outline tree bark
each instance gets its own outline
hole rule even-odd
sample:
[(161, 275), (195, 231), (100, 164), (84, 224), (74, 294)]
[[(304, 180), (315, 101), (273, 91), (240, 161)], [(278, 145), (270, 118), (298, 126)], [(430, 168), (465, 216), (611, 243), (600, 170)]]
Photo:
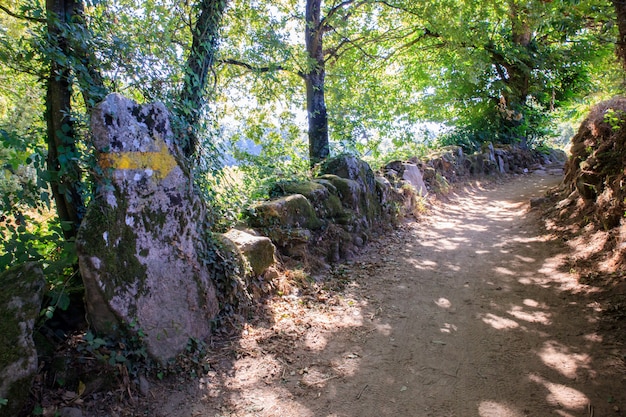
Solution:
[[(513, 62), (506, 60), (500, 63), (507, 71), (508, 77), (505, 81), (508, 87), (507, 91), (503, 92), (503, 96), (505, 100), (508, 111), (504, 120), (505, 125), (514, 131), (523, 123), (525, 105), (529, 92), (531, 71), (534, 66), (532, 60), (532, 52), (530, 49), (532, 34), (527, 15), (528, 11), (524, 9), (520, 9), (515, 0), (509, 2), (509, 15), (511, 22), (511, 39), (513, 43), (519, 51), (523, 51), (519, 58)], [(518, 138), (520, 142), (520, 146), (525, 150), (528, 146), (528, 139), (526, 134), (520, 134)]]
[[(46, 105), (46, 115), (48, 143), (47, 168), (50, 176), (50, 185), (59, 218), (63, 225), (64, 237), (68, 240), (75, 237), (85, 210), (83, 195), (81, 191), (81, 170), (76, 157), (76, 142), (74, 126), (71, 116), (71, 87), (69, 79), (71, 70), (69, 66), (67, 59), (61, 60), (52, 56), (47, 84)], [(47, 24), (50, 46), (59, 51), (66, 57), (70, 55), (68, 40), (65, 35), (61, 25), (68, 23), (78, 6), (76, 0), (46, 0)]]
[(618, 39), (616, 43), (616, 54), (618, 58), (621, 62), (624, 69), (626, 72), (626, 1), (622, 0), (613, 0), (612, 2), (614, 6), (616, 14), (617, 24), (619, 33), (618, 35)]
[(192, 32), (192, 43), (190, 52), (187, 59), (185, 76), (182, 91), (180, 95), (180, 107), (179, 111), (184, 121), (184, 129), (182, 143), (183, 151), (187, 157), (194, 155), (198, 149), (198, 126), (205, 102), (205, 93), (209, 71), (213, 64), (218, 45), (218, 36), (222, 17), (227, 4), (227, 0), (201, 0), (199, 14)]
[(321, 16), (321, 0), (307, 0), (306, 9), (306, 27), (305, 32), (306, 50), (310, 63), (309, 69), (305, 75), (308, 120), (309, 154), (311, 166), (327, 158), (330, 152), (329, 143), (327, 109), (326, 109), (324, 92), (325, 72), (323, 45), (323, 30)]

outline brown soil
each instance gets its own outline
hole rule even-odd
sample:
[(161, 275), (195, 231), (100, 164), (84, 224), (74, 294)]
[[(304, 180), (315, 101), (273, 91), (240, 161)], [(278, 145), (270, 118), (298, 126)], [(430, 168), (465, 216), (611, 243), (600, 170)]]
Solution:
[[(602, 289), (578, 283), (578, 272), (570, 269), (571, 249), (562, 239), (545, 231), (540, 210), (530, 210), (528, 202), (559, 182), (560, 177), (537, 173), (494, 184), (473, 184), (434, 205), (422, 221), (406, 223), (402, 228), (374, 243), (354, 262), (335, 269), (329, 276), (314, 282), (304, 281), (292, 294), (273, 297), (259, 316), (243, 328), (237, 337), (215, 342), (209, 358), (212, 370), (201, 379), (152, 381), (149, 395), (134, 403), (132, 414), (168, 417), (213, 416), (313, 417), (422, 416), (492, 417), (549, 416), (620, 416), (626, 407), (625, 346), (603, 325)], [(110, 409), (97, 415), (121, 415), (127, 413)]]

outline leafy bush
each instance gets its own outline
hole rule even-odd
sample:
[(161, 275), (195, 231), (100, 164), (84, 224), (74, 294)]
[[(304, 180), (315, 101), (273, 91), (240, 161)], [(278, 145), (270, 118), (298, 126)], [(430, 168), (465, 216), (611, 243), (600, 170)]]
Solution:
[(213, 212), (213, 230), (222, 232), (242, 220), (242, 214), (253, 202), (269, 198), (269, 191), (276, 182), (286, 180), (305, 179), (310, 176), (307, 145), (297, 127), (285, 121), (284, 127), (279, 127), (270, 122), (247, 129), (242, 128), (232, 135), (222, 151), (224, 167), (220, 169), (205, 170), (200, 180), (202, 189), (211, 205)]
[(511, 112), (496, 106), (491, 108), (487, 107), (478, 110), (465, 119), (459, 121), (456, 127), (451, 131), (440, 136), (437, 141), (437, 145), (441, 146), (456, 145), (461, 146), (466, 153), (473, 153), (479, 150), (484, 142), (491, 142), (497, 144), (517, 144), (524, 142), (529, 148), (558, 136), (551, 115), (535, 100), (530, 97), (522, 108), (523, 117), (515, 118)]

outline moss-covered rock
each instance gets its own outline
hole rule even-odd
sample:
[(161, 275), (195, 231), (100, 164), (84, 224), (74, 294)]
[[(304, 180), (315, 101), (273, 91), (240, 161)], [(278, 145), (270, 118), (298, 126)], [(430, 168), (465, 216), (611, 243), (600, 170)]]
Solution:
[(278, 227), (285, 228), (303, 228), (311, 230), (319, 229), (323, 224), (317, 216), (313, 207), (308, 199), (303, 194), (295, 194), (259, 203), (252, 207), (249, 213), (250, 223), (253, 227), (270, 229)]
[(352, 155), (339, 155), (324, 162), (320, 171), (322, 178), (324, 174), (329, 174), (361, 183), (367, 191), (371, 191), (375, 189), (375, 176), (370, 166), (364, 161)]
[(444, 177), (450, 182), (454, 182), (467, 175), (468, 164), (466, 162), (466, 157), (461, 147), (457, 146), (446, 146), (432, 153), (428, 157), (428, 164), (434, 168), (440, 175)]
[(414, 189), (416, 195), (423, 196), (427, 195), (428, 191), (420, 168), (417, 164), (398, 161), (394, 161), (387, 164), (383, 169), (385, 175), (396, 188), (400, 188), (408, 184)]
[(271, 193), (282, 197), (255, 205), (250, 211), (249, 224), (271, 239), (277, 246), (282, 254), (303, 260), (305, 264), (311, 253), (317, 259), (323, 258), (332, 262), (351, 258), (355, 253), (357, 248), (365, 244), (371, 232), (389, 227), (397, 216), (398, 209), (389, 183), (380, 183), (367, 163), (349, 155), (342, 155), (328, 160), (321, 166), (321, 175), (311, 181), (297, 182), (281, 182), (274, 187)]
[(328, 180), (336, 187), (338, 195), (345, 207), (355, 211), (361, 216), (356, 222), (357, 224), (362, 222), (366, 223), (368, 228), (385, 226), (384, 221), (381, 217), (382, 211), (376, 184), (375, 174), (367, 163), (351, 155), (340, 155), (325, 162), (321, 169), (321, 178)]
[(345, 178), (330, 174), (327, 174), (320, 177), (320, 179), (327, 181), (331, 184), (336, 192), (336, 194), (344, 207), (353, 210), (358, 210), (361, 203), (360, 199), (364, 196), (365, 192), (363, 185), (358, 181)]
[(37, 353), (33, 339), (33, 328), (40, 311), (45, 287), (45, 280), (41, 267), (35, 263), (28, 263), (11, 268), (0, 275), (0, 336), (0, 391), (0, 398), (8, 399), (8, 405), (0, 407), (0, 417), (12, 417), (18, 415), (24, 406), (28, 397), (33, 379), (37, 372), (38, 366)]
[(303, 195), (312, 202), (326, 198), (329, 194), (327, 189), (320, 184), (314, 181), (283, 181), (275, 183), (270, 192), (270, 196), (275, 197), (285, 196), (286, 195), (299, 194)]
[(341, 201), (338, 196), (337, 189), (327, 180), (317, 178), (311, 181), (306, 181), (300, 182), (290, 181), (280, 182), (274, 185), (270, 193), (272, 197), (296, 194), (304, 195), (314, 208), (315, 212), (320, 219), (329, 219), (341, 214), (342, 208)]

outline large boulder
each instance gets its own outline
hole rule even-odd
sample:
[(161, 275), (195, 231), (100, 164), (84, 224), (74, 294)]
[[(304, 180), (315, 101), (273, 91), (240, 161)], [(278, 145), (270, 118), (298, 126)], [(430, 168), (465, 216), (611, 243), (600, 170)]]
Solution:
[(404, 163), (404, 171), (402, 177), (402, 179), (412, 186), (415, 191), (418, 195), (423, 196), (427, 195), (427, 189), (425, 184), (423, 178), (422, 174), (418, 166), (414, 164)]
[(148, 352), (157, 360), (165, 362), (184, 350), (190, 338), (202, 340), (209, 336), (212, 320), (219, 311), (212, 271), (219, 257), (205, 242), (206, 208), (193, 187), (193, 180), (182, 162), (181, 152), (174, 142), (167, 110), (160, 103), (141, 106), (117, 94), (111, 94), (93, 110), (91, 124), (93, 140), (100, 170), (94, 196), (81, 226), (77, 240), (80, 270), (84, 281), (86, 304), (89, 322), (96, 331), (111, 334), (123, 330), (141, 329)]
[(0, 397), (8, 400), (7, 406), (0, 406), (0, 417), (12, 417), (18, 415), (24, 406), (28, 398), (33, 379), (38, 369), (38, 362), (37, 353), (33, 339), (33, 328), (40, 311), (45, 287), (45, 280), (42, 270), (37, 263), (28, 263), (11, 268), (0, 275), (0, 340)]
[(359, 182), (363, 187), (365, 191), (371, 191), (375, 190), (375, 175), (370, 166), (364, 161), (352, 155), (348, 155), (347, 154), (331, 158), (324, 162), (321, 168), (320, 175), (328, 174), (335, 175), (339, 177)]

